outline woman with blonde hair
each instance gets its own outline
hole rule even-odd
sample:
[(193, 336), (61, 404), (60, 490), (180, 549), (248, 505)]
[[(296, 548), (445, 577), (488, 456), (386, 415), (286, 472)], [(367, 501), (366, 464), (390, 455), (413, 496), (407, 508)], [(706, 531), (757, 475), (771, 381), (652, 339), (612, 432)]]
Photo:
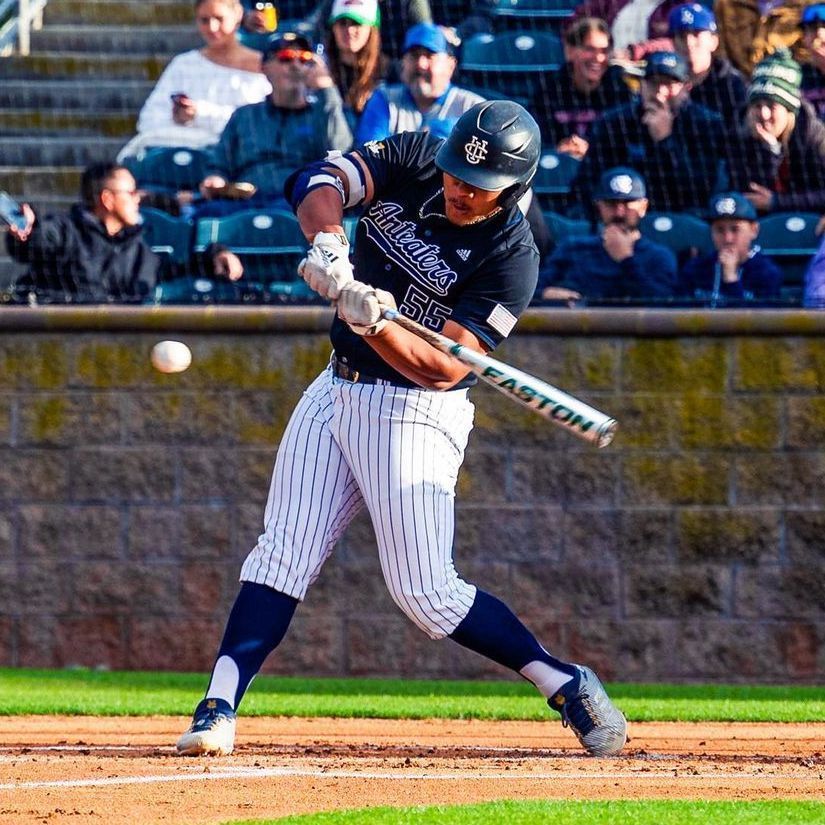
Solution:
[(382, 81), (386, 68), (386, 60), (383, 56), (380, 32), (380, 13), (377, 0), (334, 0), (328, 21), (330, 27), (325, 44), (325, 53), (331, 76), (340, 93), (345, 105), (345, 109), (352, 125), (362, 113), (365, 105), (376, 86)]
[(230, 116), (240, 106), (261, 101), (271, 92), (271, 86), (261, 70), (261, 53), (244, 46), (237, 40), (237, 31), (243, 15), (243, 9), (239, 0), (195, 0), (195, 21), (205, 46), (178, 55), (171, 60), (144, 104), (138, 117), (137, 134), (118, 155), (119, 159), (131, 156), (150, 146), (180, 146), (195, 149), (216, 144)]

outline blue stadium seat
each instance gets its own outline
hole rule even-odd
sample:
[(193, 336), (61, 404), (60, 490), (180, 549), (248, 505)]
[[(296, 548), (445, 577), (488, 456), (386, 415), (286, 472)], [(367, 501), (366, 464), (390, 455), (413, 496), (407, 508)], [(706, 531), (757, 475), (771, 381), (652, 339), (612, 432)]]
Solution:
[(773, 258), (782, 269), (784, 274), (783, 285), (789, 287), (801, 285), (810, 259), (816, 252), (821, 240), (814, 232), (821, 215), (814, 213), (793, 213), (787, 212), (766, 216), (759, 221), (760, 229), (757, 241), (763, 252)]
[(479, 34), (470, 38), (463, 44), (460, 67), (461, 73), (461, 82), (496, 90), (507, 96), (530, 99), (541, 92), (544, 86), (552, 80), (552, 74), (560, 68), (564, 61), (563, 45), (559, 37), (547, 32), (522, 30), (495, 34)]
[(124, 159), (124, 166), (132, 172), (140, 188), (158, 192), (174, 193), (180, 190), (197, 190), (199, 184), (206, 176), (208, 157), (207, 152), (183, 147), (156, 147), (148, 149), (141, 155)]
[(657, 212), (646, 215), (640, 223), (640, 230), (645, 237), (671, 249), (676, 256), (680, 266), (690, 257), (707, 254), (714, 249), (708, 224), (696, 216), (683, 213)]
[(570, 155), (546, 149), (541, 154), (532, 187), (543, 210), (564, 211), (569, 203), (569, 196), (571, 184), (579, 169), (580, 161)]
[(590, 221), (586, 219), (576, 219), (570, 218), (552, 211), (543, 211), (543, 215), (552, 239), (554, 246), (570, 238), (583, 236), (591, 234), (592, 228)]
[(502, 31), (515, 29), (530, 30), (558, 30), (563, 22), (572, 15), (581, 0), (487, 0), (488, 13), (492, 21), (495, 31)]
[(288, 211), (270, 210), (248, 210), (220, 218), (203, 218), (196, 223), (194, 250), (201, 251), (211, 243), (221, 243), (237, 254), (244, 264), (246, 280), (267, 286), (274, 282), (294, 284), (289, 293), (301, 294), (311, 298), (314, 294), (297, 275), (297, 265), (306, 254), (308, 244), (294, 215)]
[(165, 258), (173, 265), (184, 266), (188, 263), (192, 249), (193, 235), (193, 225), (187, 220), (176, 217), (157, 209), (146, 207), (142, 207), (140, 211), (142, 219), (143, 238), (153, 251)]

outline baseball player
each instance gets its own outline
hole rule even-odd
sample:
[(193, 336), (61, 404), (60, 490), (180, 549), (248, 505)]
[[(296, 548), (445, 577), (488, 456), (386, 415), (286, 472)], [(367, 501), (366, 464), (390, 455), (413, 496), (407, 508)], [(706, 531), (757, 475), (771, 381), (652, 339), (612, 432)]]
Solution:
[[(182, 754), (229, 754), (233, 748), (237, 707), (254, 675), (284, 635), (295, 610), (354, 514), (366, 505), (374, 526), (382, 572), (395, 604), (432, 639), (449, 638), (517, 672), (534, 684), (593, 756), (616, 755), (626, 742), (626, 722), (591, 669), (552, 657), (503, 602), (460, 578), (452, 561), (454, 489), (474, 414), (467, 390), (475, 379), (466, 367), (400, 327), (382, 319), (381, 307), (391, 307), (479, 352), (491, 351), (509, 334), (535, 291), (539, 256), (517, 202), (533, 179), (540, 151), (539, 127), (523, 107), (505, 100), (478, 103), (461, 116), (445, 141), (417, 132), (399, 134), (343, 154), (334, 152), (291, 175), (285, 191), (312, 246), (299, 270), (312, 289), (338, 305), (330, 334), (334, 350), (330, 363), (305, 392), (289, 422), (279, 448), (266, 507), (264, 531), (241, 569), (241, 590), (232, 609), (207, 691), (176, 748)], [(342, 225), (343, 209), (361, 205), (366, 209), (358, 222), (353, 265)]]

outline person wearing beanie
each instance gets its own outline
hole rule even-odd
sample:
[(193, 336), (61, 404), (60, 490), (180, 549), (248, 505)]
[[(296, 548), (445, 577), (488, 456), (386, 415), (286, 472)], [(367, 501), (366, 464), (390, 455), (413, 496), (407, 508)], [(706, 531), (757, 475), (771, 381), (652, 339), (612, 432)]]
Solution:
[(809, 101), (816, 111), (820, 120), (825, 120), (825, 3), (817, 3), (806, 8), (802, 18), (802, 40), (809, 53), (809, 60), (802, 66), (802, 82), (801, 86), (804, 99)]
[(717, 112), (721, 115), (727, 129), (735, 128), (746, 105), (746, 84), (740, 72), (726, 59), (717, 56), (719, 41), (716, 19), (712, 11), (698, 2), (682, 4), (671, 11), (669, 18), (669, 32), (674, 44), (674, 50), (683, 57), (689, 67), (691, 84), (690, 97), (691, 101)]
[(766, 57), (755, 67), (748, 91), (748, 109), (739, 128), (739, 151), (730, 153), (731, 186), (742, 193), (760, 213), (797, 210), (825, 212), (825, 124), (818, 119), (812, 107), (801, 96), (801, 68), (786, 49), (779, 49)]
[(719, 56), (728, 58), (743, 75), (750, 77), (755, 66), (768, 54), (779, 48), (790, 48), (796, 60), (804, 60), (807, 56), (801, 38), (800, 23), (803, 10), (812, 0), (774, 0), (770, 3), (763, 0), (714, 0), (714, 10), (719, 30), (720, 43)]
[(763, 254), (755, 243), (759, 230), (756, 210), (747, 198), (737, 192), (725, 192), (714, 196), (710, 201), (708, 218), (715, 251), (711, 254), (689, 260), (680, 271), (679, 294), (704, 302), (713, 307), (752, 302), (777, 300), (780, 296), (782, 272), (770, 258)]

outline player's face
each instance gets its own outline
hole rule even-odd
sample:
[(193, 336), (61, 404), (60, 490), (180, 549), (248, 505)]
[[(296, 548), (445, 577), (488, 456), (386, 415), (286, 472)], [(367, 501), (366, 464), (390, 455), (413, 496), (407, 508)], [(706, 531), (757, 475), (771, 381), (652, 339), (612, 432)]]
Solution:
[(115, 218), (125, 227), (136, 226), (140, 222), (139, 210), (141, 194), (137, 189), (134, 177), (126, 170), (117, 170), (109, 179), (105, 188), (101, 194), (101, 202), (108, 213)]
[(348, 54), (356, 54), (362, 50), (366, 45), (369, 38), (371, 27), (367, 25), (361, 24), (347, 18), (343, 18), (334, 22), (332, 28), (337, 47), (341, 53)]
[(693, 75), (699, 75), (710, 69), (714, 53), (718, 47), (719, 40), (717, 35), (709, 31), (687, 31), (677, 33), (674, 38), (675, 49), (686, 61)]
[(414, 47), (403, 54), (401, 73), (402, 80), (409, 88), (415, 98), (424, 98), (433, 100), (439, 97), (447, 90), (456, 66), (456, 60), (451, 56), (444, 53), (434, 53), (422, 47)]
[(629, 230), (636, 229), (647, 210), (648, 202), (645, 198), (629, 201), (620, 201), (600, 200), (595, 202), (601, 223), (605, 225), (617, 225)]
[(750, 105), (748, 115), (753, 125), (758, 124), (775, 138), (779, 139), (790, 125), (790, 112), (784, 106), (779, 103), (765, 99), (756, 100)]
[(610, 41), (607, 34), (599, 31), (589, 31), (580, 46), (567, 46), (565, 50), (567, 59), (570, 63), (574, 81), (582, 85), (598, 85), (607, 70), (610, 47)]
[(758, 223), (739, 219), (725, 218), (714, 221), (711, 226), (711, 233), (714, 246), (719, 253), (725, 251), (734, 253), (741, 262), (746, 259), (752, 245), (758, 234)]
[(493, 214), (498, 208), (498, 198), (502, 190), (491, 191), (483, 190), (463, 182), (447, 173), (443, 173), (446, 218), (452, 223), (459, 226), (475, 223)]
[(196, 24), (201, 36), (208, 47), (222, 46), (234, 38), (234, 33), (238, 26), (243, 12), (242, 8), (233, 4), (224, 2), (224, 0), (204, 0), (196, 9)]

